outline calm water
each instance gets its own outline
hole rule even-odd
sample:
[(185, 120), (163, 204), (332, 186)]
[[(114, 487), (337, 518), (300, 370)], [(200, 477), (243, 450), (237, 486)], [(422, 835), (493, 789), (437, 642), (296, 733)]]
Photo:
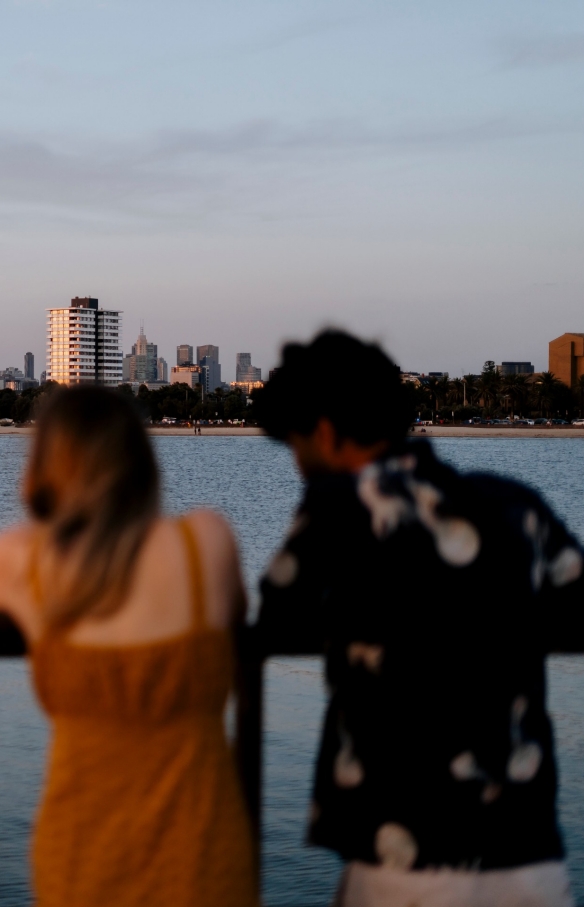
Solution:
[[(325, 907), (339, 872), (338, 861), (327, 853), (302, 847), (303, 826), (310, 787), (312, 764), (324, 702), (318, 662), (299, 659), (274, 661), (268, 669), (264, 809), (264, 888), (267, 907)], [(230, 517), (238, 533), (247, 581), (251, 588), (282, 536), (300, 492), (300, 484), (286, 449), (260, 438), (168, 438), (154, 439), (164, 478), (165, 508), (172, 513), (203, 503), (221, 509)], [(29, 903), (26, 858), (28, 830), (41, 784), (47, 731), (29, 690), (26, 666), (21, 660), (0, 660), (0, 907), (20, 907)], [(521, 479), (540, 489), (577, 535), (584, 541), (584, 439), (447, 439), (435, 443), (442, 456), (463, 469), (491, 469)], [(549, 703), (555, 722), (561, 781), (560, 808), (575, 894), (584, 905), (584, 659), (577, 657), (555, 658), (549, 665), (550, 690)], [(0, 527), (19, 519), (18, 481), (26, 450), (26, 438), (3, 435), (0, 440)], [(493, 572), (493, 595), (497, 595), (497, 572)]]

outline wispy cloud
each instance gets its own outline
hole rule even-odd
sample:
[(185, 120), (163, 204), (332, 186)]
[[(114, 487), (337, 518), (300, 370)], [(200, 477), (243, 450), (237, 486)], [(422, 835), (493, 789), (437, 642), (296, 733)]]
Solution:
[(550, 35), (527, 38), (509, 38), (502, 44), (502, 55), (504, 65), (511, 68), (518, 67), (546, 67), (578, 62), (584, 62), (584, 32), (559, 35)]
[(287, 195), (299, 174), (303, 181), (318, 180), (325, 169), (372, 158), (458, 151), (478, 145), (557, 133), (583, 131), (584, 123), (535, 122), (496, 118), (482, 121), (439, 123), (429, 127), (414, 124), (392, 129), (375, 128), (356, 120), (319, 120), (293, 128), (273, 120), (251, 120), (230, 128), (211, 130), (167, 130), (119, 144), (70, 137), (58, 139), (0, 133), (0, 187), (1, 209), (13, 218), (20, 207), (29, 213), (36, 208), (46, 216), (51, 209), (90, 223), (96, 217), (121, 217), (136, 222), (196, 222), (200, 219), (231, 212), (256, 210), (259, 217), (266, 217), (265, 197)]
[(235, 48), (236, 52), (246, 54), (274, 50), (304, 40), (322, 35), (341, 28), (353, 26), (357, 22), (362, 21), (365, 16), (332, 16), (315, 18), (290, 24), (284, 27), (239, 44)]

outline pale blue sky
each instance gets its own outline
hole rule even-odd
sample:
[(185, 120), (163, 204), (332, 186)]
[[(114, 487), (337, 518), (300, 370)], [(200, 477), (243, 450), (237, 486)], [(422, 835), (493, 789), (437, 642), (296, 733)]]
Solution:
[(0, 367), (20, 363), (27, 348), (44, 360), (44, 309), (91, 292), (105, 306), (125, 311), (125, 349), (132, 345), (143, 317), (147, 334), (172, 363), (177, 342), (219, 344), (226, 379), (233, 378), (235, 352), (248, 350), (265, 370), (274, 363), (280, 342), (331, 322), (381, 340), (405, 370), (478, 371), (485, 359), (531, 359), (539, 369), (547, 367), (547, 340), (567, 330), (584, 331), (583, 181), (584, 141), (584, 4), (579, 0), (492, 0), (478, 4), (462, 0), (189, 0), (44, 0), (0, 0)]

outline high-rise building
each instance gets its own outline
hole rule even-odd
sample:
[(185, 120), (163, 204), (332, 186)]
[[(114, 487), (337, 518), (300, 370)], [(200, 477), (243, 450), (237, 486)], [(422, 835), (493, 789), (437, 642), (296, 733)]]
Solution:
[(253, 366), (251, 362), (251, 353), (236, 353), (236, 383), (248, 383), (252, 384), (261, 381), (261, 369)]
[(168, 382), (168, 367), (167, 363), (165, 359), (160, 356), (157, 360), (157, 381), (162, 382)]
[(24, 374), (25, 378), (29, 379), (34, 380), (34, 356), (32, 352), (26, 352), (24, 358)]
[(177, 358), (176, 362), (177, 366), (188, 366), (194, 364), (193, 353), (193, 346), (186, 344), (177, 346)]
[(96, 383), (116, 387), (122, 380), (122, 354), (120, 342), (121, 312), (99, 309), (97, 299), (74, 297), (69, 308), (49, 309), (47, 315), (47, 379), (65, 384)]
[(197, 364), (201, 367), (203, 379), (202, 383), (206, 392), (214, 392), (216, 388), (221, 386), (221, 366), (219, 362), (219, 350), (218, 346), (208, 345), (197, 346), (196, 350), (197, 356)]
[(132, 353), (125, 356), (123, 363), (123, 380), (127, 382), (150, 383), (158, 380), (158, 348), (156, 344), (149, 343), (141, 324), (140, 333), (136, 342), (132, 347)]
[(188, 384), (192, 389), (201, 384), (202, 370), (198, 365), (192, 365), (188, 366), (176, 366), (171, 368), (170, 384), (183, 383)]

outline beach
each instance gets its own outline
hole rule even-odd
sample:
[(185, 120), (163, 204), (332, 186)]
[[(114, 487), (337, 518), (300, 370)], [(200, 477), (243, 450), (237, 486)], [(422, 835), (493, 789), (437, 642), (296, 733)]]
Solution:
[[(425, 433), (419, 428), (410, 433), (410, 437), (459, 438), (474, 438), (478, 439), (493, 438), (523, 438), (527, 439), (540, 438), (559, 438), (563, 439), (576, 438), (584, 438), (584, 427), (567, 426), (563, 427), (529, 426), (505, 428), (494, 426), (435, 426), (425, 426)], [(226, 426), (201, 426), (201, 437), (241, 437), (264, 436), (263, 430), (254, 426), (241, 427), (225, 425)], [(153, 426), (148, 429), (152, 436), (164, 436), (195, 437), (194, 428), (177, 428), (170, 426)], [(0, 435), (29, 435), (35, 426), (10, 426), (0, 428)]]

